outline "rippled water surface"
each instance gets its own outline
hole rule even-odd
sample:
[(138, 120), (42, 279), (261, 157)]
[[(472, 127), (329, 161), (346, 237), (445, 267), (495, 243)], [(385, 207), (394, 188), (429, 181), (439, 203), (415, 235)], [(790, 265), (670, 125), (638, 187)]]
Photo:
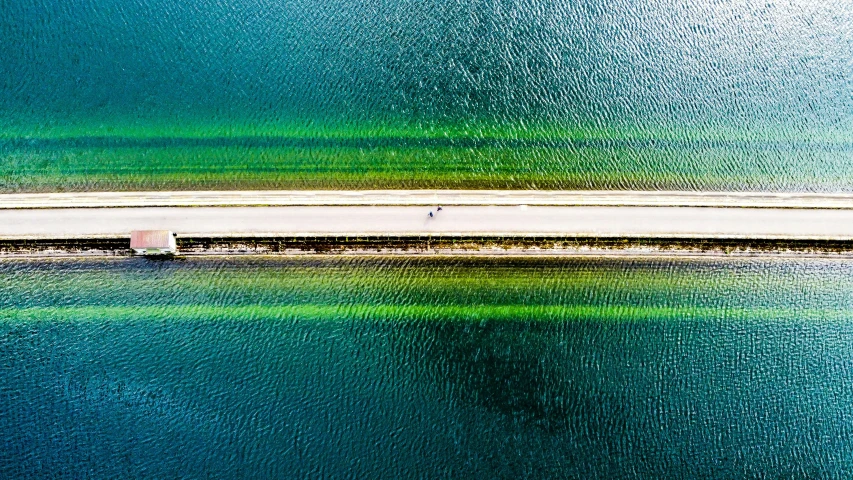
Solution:
[(510, 478), (850, 478), (853, 467), (853, 271), (849, 262), (826, 260), (711, 260), (421, 259), (341, 258), (197, 259), (159, 262), (134, 259), (0, 261), (0, 478), (80, 478), (199, 477)]
[(853, 3), (838, 0), (732, 1), (640, 0), (523, 1), (295, 0), (17, 0), (2, 2), (0, 24), (0, 191), (240, 188), (560, 188), (794, 190), (853, 191)]

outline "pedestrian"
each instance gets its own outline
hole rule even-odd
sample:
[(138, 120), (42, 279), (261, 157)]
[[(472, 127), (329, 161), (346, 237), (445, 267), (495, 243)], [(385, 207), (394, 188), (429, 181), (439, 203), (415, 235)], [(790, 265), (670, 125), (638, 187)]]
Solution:
[(429, 212), (429, 217), (432, 218), (433, 218), (434, 215), (432, 211)]
[(437, 209), (437, 211), (442, 211), (442, 207), (440, 206), (438, 206)]

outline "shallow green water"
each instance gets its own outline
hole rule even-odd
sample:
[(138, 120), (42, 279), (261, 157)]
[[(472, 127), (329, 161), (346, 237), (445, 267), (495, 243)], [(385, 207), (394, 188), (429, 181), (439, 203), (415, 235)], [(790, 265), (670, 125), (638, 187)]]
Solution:
[(0, 432), (0, 477), (348, 477), (371, 478), (452, 477), (483, 478), (728, 478), (739, 477), (848, 478), (853, 470), (853, 368), (853, 268), (844, 260), (657, 260), (354, 258), (249, 258), (158, 261), (136, 259), (0, 261)]
[(177, 2), (162, 0), (21, 0), (2, 5), (0, 40), (4, 46), (0, 67), (0, 191), (255, 188), (607, 188), (626, 189), (853, 190), (853, 67), (851, 63), (853, 10), (847, 2), (735, 3), (670, 1), (373, 1), (369, 2), (280, 0)]

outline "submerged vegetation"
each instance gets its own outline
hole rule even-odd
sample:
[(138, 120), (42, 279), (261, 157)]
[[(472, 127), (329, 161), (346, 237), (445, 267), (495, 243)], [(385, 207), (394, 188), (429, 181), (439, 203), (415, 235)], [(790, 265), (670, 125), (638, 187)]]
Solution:
[[(155, 262), (137, 259), (28, 261), (2, 261), (0, 270), (0, 321), (166, 320), (171, 317), (197, 320), (221, 318), (256, 320), (382, 319), (395, 320), (583, 320), (606, 321), (718, 319), (839, 320), (848, 318), (848, 301), (821, 302), (853, 287), (853, 274), (833, 261), (813, 261), (805, 264), (787, 260), (740, 260), (721, 263), (717, 260), (623, 261), (553, 258), (466, 258), (324, 257), (304, 258), (247, 258), (191, 259)], [(790, 276), (768, 275), (767, 270), (805, 273), (793, 282)], [(832, 275), (816, 276), (808, 273), (825, 265), (833, 266)], [(801, 304), (802, 293), (808, 291), (813, 301)], [(206, 272), (216, 272), (215, 282), (210, 282)]]
[(155, 131), (133, 135), (100, 135), (97, 129), (77, 135), (0, 137), (0, 192), (126, 190), (277, 189), (443, 189), (599, 189), (800, 190), (834, 191), (853, 189), (853, 145), (837, 140), (785, 136), (749, 137), (742, 132), (726, 139), (712, 132), (683, 132), (678, 135), (639, 130), (491, 131), (446, 130), (444, 136), (414, 128), (396, 130), (376, 127), (372, 129), (290, 129), (245, 135), (234, 132), (176, 130), (162, 137)]

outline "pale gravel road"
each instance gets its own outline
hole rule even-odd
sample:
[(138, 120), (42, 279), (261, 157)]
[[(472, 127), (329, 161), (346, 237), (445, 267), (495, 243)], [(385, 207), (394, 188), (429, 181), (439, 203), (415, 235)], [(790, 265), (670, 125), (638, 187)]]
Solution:
[(134, 229), (169, 229), (184, 235), (395, 235), (434, 234), (471, 236), (484, 235), (570, 235), (676, 237), (820, 238), (853, 239), (853, 209), (722, 208), (704, 207), (605, 207), (493, 206), (447, 206), (432, 219), (428, 217), (429, 206), (336, 206), (328, 207), (294, 206), (290, 207), (173, 207), (53, 209), (0, 209), (0, 238), (53, 238), (110, 235), (127, 235)]

